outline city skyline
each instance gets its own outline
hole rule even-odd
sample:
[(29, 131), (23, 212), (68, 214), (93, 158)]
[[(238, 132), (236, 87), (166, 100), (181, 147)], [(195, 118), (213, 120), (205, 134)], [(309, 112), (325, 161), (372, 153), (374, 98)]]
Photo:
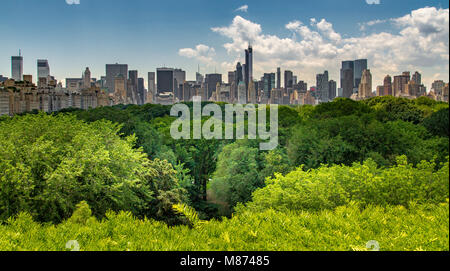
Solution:
[[(237, 62), (245, 63), (245, 56), (242, 52), (250, 42), (254, 49), (253, 78), (260, 78), (266, 73), (275, 73), (280, 66), (282, 70), (292, 70), (299, 80), (305, 80), (310, 86), (315, 85), (315, 76), (327, 69), (330, 78), (338, 81), (342, 61), (363, 58), (368, 59), (374, 82), (382, 82), (387, 74), (393, 76), (404, 71), (418, 71), (422, 73), (422, 80), (429, 89), (433, 80), (442, 79), (448, 82), (448, 1), (397, 1), (393, 3), (382, 1), (378, 4), (369, 4), (364, 0), (346, 1), (334, 14), (325, 9), (319, 12), (313, 8), (325, 5), (336, 7), (335, 1), (319, 1), (315, 4), (304, 2), (282, 1), (272, 7), (285, 4), (286, 9), (285, 16), (271, 16), (267, 14), (268, 1), (255, 2), (223, 1), (204, 7), (205, 1), (193, 1), (173, 8), (174, 18), (158, 21), (169, 10), (167, 5), (153, 3), (151, 7), (156, 18), (130, 20), (130, 13), (142, 14), (142, 9), (149, 6), (143, 1), (128, 1), (130, 10), (124, 13), (122, 26), (110, 31), (119, 23), (108, 20), (97, 27), (106, 27), (98, 30), (91, 30), (90, 23), (99, 22), (93, 17), (93, 11), (102, 20), (108, 12), (115, 14), (125, 1), (113, 1), (113, 7), (103, 5), (104, 9), (94, 9), (105, 2), (100, 0), (83, 1), (70, 5), (64, 1), (41, 1), (34, 3), (24, 0), (1, 3), (7, 8), (19, 8), (24, 13), (23, 20), (15, 24), (6, 24), (5, 34), (13, 41), (0, 45), (0, 75), (11, 77), (11, 55), (17, 55), (20, 48), (24, 57), (23, 74), (31, 74), (36, 77), (36, 63), (38, 59), (47, 59), (53, 76), (64, 82), (64, 78), (79, 77), (86, 67), (90, 68), (93, 77), (99, 78), (105, 74), (105, 63), (123, 63), (133, 70), (138, 70), (142, 77), (162, 66), (181, 68), (186, 71), (186, 80), (195, 80), (195, 74), (199, 64), (202, 74), (218, 72), (225, 76), (230, 71), (234, 70)], [(33, 34), (25, 27), (41, 8), (55, 10), (55, 17), (69, 15), (63, 24), (67, 27), (53, 35)], [(196, 7), (208, 15), (201, 18), (177, 15), (181, 8), (187, 8), (187, 12), (197, 15)], [(50, 22), (56, 18), (44, 18), (34, 23), (37, 27)], [(149, 31), (139, 24), (147, 20), (151, 30), (159, 28), (148, 37)], [(302, 15), (293, 15), (291, 9), (297, 10), (297, 6), (303, 8)], [(179, 19), (190, 17), (186, 25), (178, 25)], [(5, 14), (0, 21), (7, 20), (10, 15)], [(50, 32), (59, 28), (48, 25)], [(349, 1), (354, 6), (348, 11)], [(161, 33), (165, 29), (173, 34)], [(394, 44), (407, 41), (411, 44)], [(220, 12), (215, 9), (220, 6)]]

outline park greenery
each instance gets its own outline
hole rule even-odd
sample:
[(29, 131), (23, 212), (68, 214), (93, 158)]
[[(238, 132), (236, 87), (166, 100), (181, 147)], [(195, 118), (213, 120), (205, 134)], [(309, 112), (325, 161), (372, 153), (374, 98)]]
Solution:
[(65, 250), (67, 240), (77, 240), (82, 250), (366, 250), (366, 241), (377, 240), (382, 250), (449, 250), (449, 105), (423, 97), (413, 100), (388, 96), (359, 101), (339, 98), (317, 106), (279, 106), (279, 147), (270, 151), (260, 151), (259, 140), (173, 139), (170, 135), (170, 125), (177, 118), (170, 116), (170, 105), (122, 105), (85, 110), (69, 109), (50, 114), (35, 112), (0, 119), (0, 250)]

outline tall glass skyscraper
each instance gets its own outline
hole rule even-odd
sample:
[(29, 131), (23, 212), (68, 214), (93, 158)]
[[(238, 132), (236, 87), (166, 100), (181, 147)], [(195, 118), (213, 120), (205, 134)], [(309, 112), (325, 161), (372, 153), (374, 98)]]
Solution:
[(48, 62), (48, 60), (40, 59), (38, 60), (37, 61), (37, 72), (38, 80), (40, 79), (38, 78), (43, 78), (48, 79), (48, 78), (50, 75), (50, 70)]
[(158, 93), (169, 92), (174, 93), (174, 69), (170, 68), (157, 68), (157, 91)]
[(16, 81), (22, 81), (23, 79), (23, 57), (21, 56), (12, 56), (11, 61), (11, 78), (15, 80)]
[(340, 72), (341, 85), (342, 93), (341, 92), (342, 97), (348, 98), (352, 95), (354, 88), (354, 61), (344, 61), (343, 60), (342, 65)]
[(359, 59), (354, 61), (354, 67), (353, 71), (354, 73), (353, 77), (354, 83), (354, 89), (353, 93), (356, 93), (358, 89), (361, 82), (363, 71), (367, 69), (367, 59)]

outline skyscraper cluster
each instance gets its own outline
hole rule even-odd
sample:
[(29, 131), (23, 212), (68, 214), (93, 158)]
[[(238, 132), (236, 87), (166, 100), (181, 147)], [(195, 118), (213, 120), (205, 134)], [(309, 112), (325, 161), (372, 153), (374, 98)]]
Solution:
[(105, 76), (93, 78), (89, 66), (85, 68), (79, 78), (65, 78), (65, 87), (52, 76), (49, 61), (45, 59), (38, 59), (36, 84), (33, 83), (33, 75), (23, 74), (24, 59), (20, 51), (18, 56), (11, 56), (11, 78), (0, 75), (0, 114), (14, 114), (36, 109), (49, 112), (69, 107), (84, 108), (118, 104), (140, 104), (151, 103), (170, 104), (192, 100), (194, 96), (200, 96), (203, 101), (211, 101), (246, 104), (315, 104), (332, 101), (336, 96), (360, 100), (376, 96), (392, 96), (410, 98), (426, 96), (439, 101), (448, 101), (448, 84), (441, 80), (436, 80), (428, 93), (422, 82), (422, 76), (417, 70), (413, 75), (408, 71), (392, 76), (386, 75), (382, 83), (374, 88), (371, 71), (368, 67), (368, 59), (361, 59), (342, 61), (340, 72), (340, 87), (337, 89), (337, 82), (331, 79), (327, 70), (316, 75), (315, 85), (308, 88), (308, 84), (291, 70), (283, 70), (279, 67), (274, 71), (264, 72), (260, 79), (254, 78), (254, 50), (250, 44), (244, 52), (244, 63), (237, 62), (234, 70), (228, 72), (226, 84), (221, 73), (201, 74), (199, 68), (195, 75), (195, 80), (186, 80), (186, 72), (179, 68), (162, 67), (147, 73), (147, 90), (145, 86), (145, 79), (139, 76), (138, 70), (129, 70), (128, 64), (105, 64)]

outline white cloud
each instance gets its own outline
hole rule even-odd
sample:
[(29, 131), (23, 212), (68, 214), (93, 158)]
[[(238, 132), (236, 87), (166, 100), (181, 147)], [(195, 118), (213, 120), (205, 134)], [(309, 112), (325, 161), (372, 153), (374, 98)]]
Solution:
[(80, 4), (80, 0), (65, 0), (68, 5), (79, 5)]
[(184, 48), (179, 50), (179, 55), (182, 56), (189, 58), (194, 58), (202, 62), (203, 63), (210, 64), (214, 63), (215, 49), (203, 44), (198, 44), (194, 49), (192, 48)]
[(366, 0), (366, 3), (370, 5), (375, 4), (377, 5), (380, 4), (380, 0)]
[(244, 5), (240, 7), (235, 10), (235, 12), (239, 12), (237, 11), (243, 12), (247, 12), (248, 10), (248, 5)]
[(384, 20), (376, 19), (378, 20), (374, 20), (362, 23), (359, 23), (360, 29), (361, 31), (365, 31), (367, 28), (368, 27), (369, 27), (380, 24), (386, 23), (392, 20)]
[[(392, 76), (407, 70), (422, 72), (425, 83), (429, 86), (436, 73), (447, 74), (447, 78), (441, 78), (448, 81), (449, 62), (449, 9), (427, 8), (417, 9), (405, 16), (388, 20), (393, 26), (392, 33), (380, 32), (354, 37), (347, 37), (335, 31), (332, 24), (325, 19), (318, 20), (311, 19), (308, 26), (298, 20), (292, 21), (286, 24), (285, 28), (291, 31), (296, 37), (281, 37), (264, 33), (261, 25), (239, 16), (235, 17), (229, 26), (211, 28), (213, 31), (229, 39), (223, 46), (227, 50), (229, 62), (223, 62), (221, 66), (225, 72), (234, 68), (237, 61), (242, 60), (243, 50), (251, 43), (254, 50), (254, 66), (255, 78), (266, 72), (275, 71), (277, 67), (293, 70), (302, 80), (306, 80), (311, 84), (315, 84), (315, 74), (324, 70), (329, 70), (332, 79), (339, 81), (339, 72), (341, 61), (362, 58), (367, 58), (374, 78), (374, 87), (382, 82), (384, 76), (388, 73)], [(179, 55), (194, 57), (198, 50), (183, 50)], [(365, 23), (369, 25), (380, 24), (382, 20)]]

